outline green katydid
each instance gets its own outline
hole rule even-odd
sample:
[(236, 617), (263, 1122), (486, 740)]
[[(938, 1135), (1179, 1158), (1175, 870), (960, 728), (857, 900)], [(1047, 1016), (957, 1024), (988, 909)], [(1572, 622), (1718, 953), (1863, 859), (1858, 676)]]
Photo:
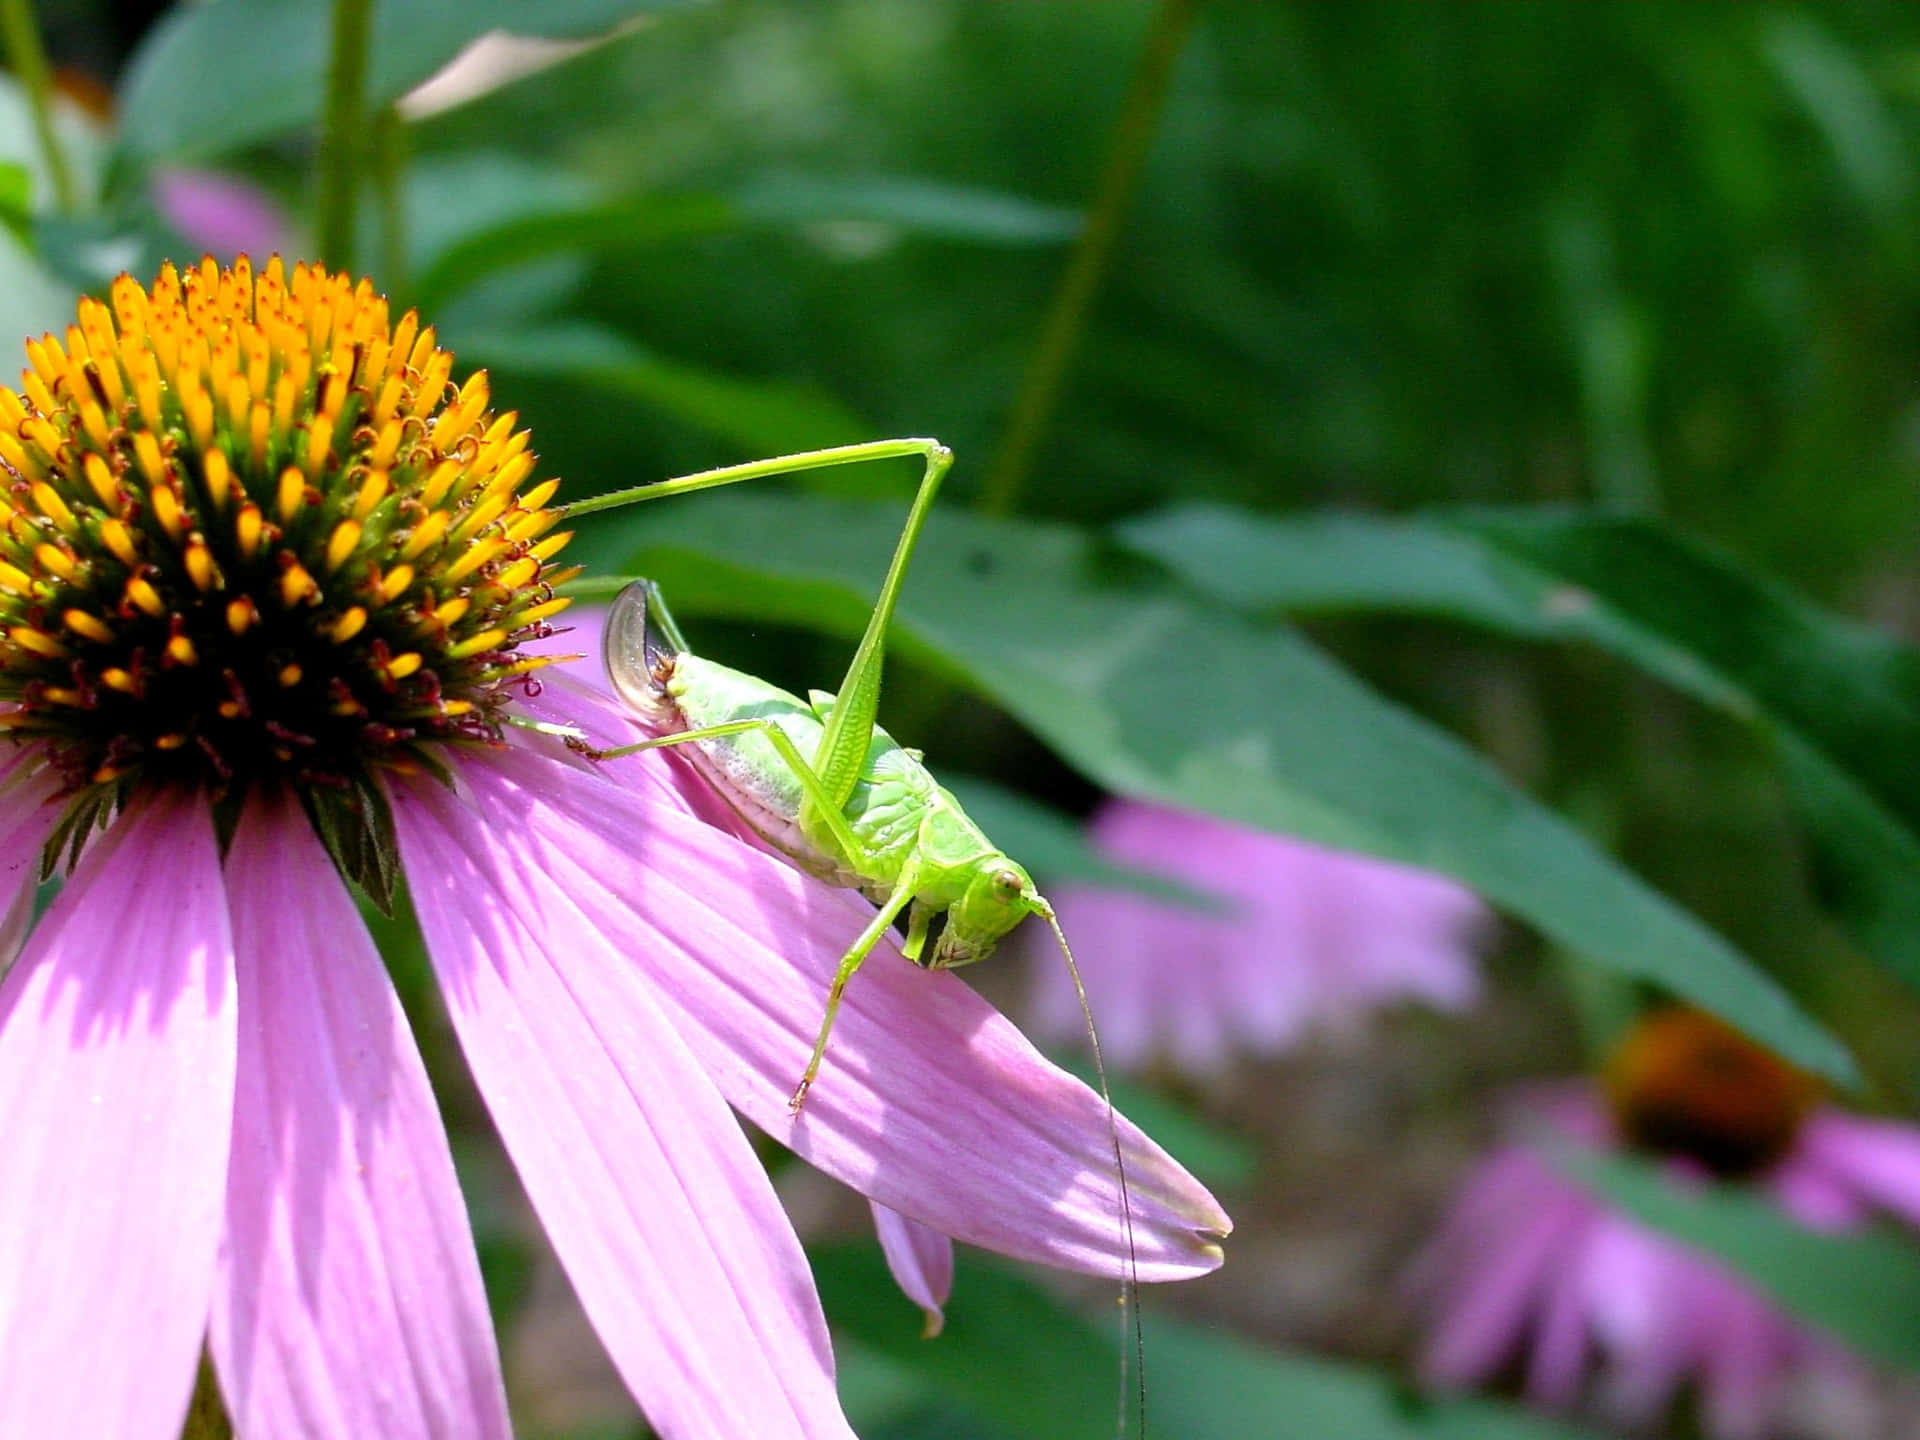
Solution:
[[(764, 477), (873, 460), (921, 456), (926, 467), (870, 619), (837, 695), (814, 691), (805, 701), (760, 679), (693, 655), (651, 581), (635, 581), (616, 596), (607, 620), (602, 650), (609, 678), (620, 699), (661, 734), (632, 745), (599, 751), (568, 741), (601, 761), (657, 748), (690, 746), (696, 767), (755, 832), (800, 869), (832, 883), (859, 890), (880, 908), (837, 965), (812, 1053), (788, 1104), (797, 1115), (819, 1072), (845, 987), (904, 910), (909, 918), (903, 954), (929, 968), (950, 968), (985, 959), (1022, 918), (1037, 914), (1051, 926), (1078, 995), (1107, 1112), (1130, 1268), (1134, 1241), (1126, 1170), (1105, 1069), (1085, 989), (1056, 914), (1025, 869), (995, 846), (924, 766), (920, 752), (902, 747), (876, 723), (885, 643), (904, 575), (953, 453), (936, 439), (900, 439), (824, 449), (715, 469), (593, 497), (567, 507), (573, 516)], [(1137, 1308), (1131, 1307), (1141, 1429), (1145, 1433), (1145, 1365)], [(945, 926), (928, 954), (931, 921), (944, 913)], [(1123, 1348), (1121, 1374), (1124, 1394), (1129, 1357)]]
[[(953, 452), (934, 439), (905, 439), (825, 449), (707, 471), (592, 498), (568, 507), (576, 515), (771, 475), (877, 459), (921, 455), (926, 468), (872, 615), (837, 696), (815, 691), (805, 701), (750, 675), (692, 655), (653, 584), (638, 580), (615, 598), (606, 626), (604, 654), (610, 681), (625, 704), (664, 733), (633, 745), (588, 753), (602, 760), (662, 747), (692, 745), (695, 765), (756, 833), (803, 870), (833, 884), (858, 889), (881, 908), (844, 955), (830, 986), (824, 1020), (789, 1107), (798, 1112), (819, 1071), (846, 984), (903, 911), (909, 916), (905, 955), (930, 968), (950, 968), (982, 960), (1028, 914), (1047, 920), (1071, 969), (1073, 959), (1055, 915), (1025, 869), (994, 845), (922, 763), (920, 753), (901, 746), (876, 723), (885, 639), (908, 563)], [(944, 913), (946, 925), (927, 953), (931, 921)]]

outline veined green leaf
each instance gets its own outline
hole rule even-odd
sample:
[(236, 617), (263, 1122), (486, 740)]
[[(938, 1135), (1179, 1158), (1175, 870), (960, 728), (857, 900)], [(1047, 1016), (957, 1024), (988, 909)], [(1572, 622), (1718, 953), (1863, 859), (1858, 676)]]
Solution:
[(1712, 706), (1762, 728), (1779, 750), (1800, 812), (1813, 835), (1822, 897), (1865, 944), (1920, 987), (1920, 690), (1920, 651), (1832, 615), (1654, 522), (1573, 511), (1442, 510), (1402, 521), (1354, 516), (1280, 520), (1212, 506), (1182, 506), (1121, 526), (1123, 542), (1165, 564), (1196, 589), (1242, 609), (1263, 613), (1405, 612), (1456, 620), (1524, 639), (1582, 641), (1608, 650)]
[[(1457, 740), (1378, 696), (1293, 632), (1250, 624), (1153, 585), (1103, 586), (1092, 540), (1074, 530), (944, 512), (928, 527), (898, 611), (897, 645), (996, 699), (1089, 776), (1114, 790), (1451, 874), (1577, 954), (1657, 984), (1709, 1010), (1811, 1070), (1851, 1081), (1854, 1067), (1842, 1046), (1746, 957), (1513, 786)], [(685, 499), (594, 533), (582, 548), (601, 568), (660, 579), (678, 611), (790, 622), (857, 634), (900, 523), (897, 511), (801, 497), (721, 495)]]
[(1816, 1233), (1795, 1222), (1759, 1193), (1726, 1184), (1681, 1188), (1654, 1163), (1631, 1156), (1569, 1151), (1556, 1153), (1555, 1160), (1572, 1178), (1642, 1222), (1722, 1259), (1786, 1310), (1884, 1363), (1907, 1369), (1920, 1368), (1920, 1245), (1878, 1230), (1852, 1234)]
[[(121, 146), (134, 157), (177, 159), (231, 151), (312, 123), (320, 114), (328, 62), (331, 6), (324, 0), (209, 0), (175, 8), (156, 25), (130, 63), (121, 98)], [(634, 15), (675, 7), (685, 0), (451, 0), (375, 0), (370, 36), (366, 100), (370, 110), (396, 98), (432, 74), (471, 41), (492, 29), (551, 38), (580, 38), (601, 34)]]

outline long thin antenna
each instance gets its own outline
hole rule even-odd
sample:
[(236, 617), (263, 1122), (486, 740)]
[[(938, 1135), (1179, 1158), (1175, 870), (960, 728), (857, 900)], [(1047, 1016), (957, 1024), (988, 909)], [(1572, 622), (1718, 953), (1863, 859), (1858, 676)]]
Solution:
[(1089, 999), (1076, 961), (1051, 904), (1035, 896), (1043, 908), (1038, 910), (1052, 929), (1066, 964), (1086, 1029), (1099, 1090), (1105, 1107), (1117, 1177), (1127, 1255), (1127, 1273), (1123, 1283), (1122, 1304), (1132, 1345), (1123, 1342), (1120, 1353), (1120, 1390), (1122, 1398), (1116, 1426), (1117, 1440), (1126, 1440), (1127, 1420), (1126, 1401), (1130, 1364), (1134, 1377), (1140, 1440), (1147, 1438), (1147, 1383), (1143, 1325), (1140, 1311), (1137, 1251), (1129, 1185), (1107, 1073)]

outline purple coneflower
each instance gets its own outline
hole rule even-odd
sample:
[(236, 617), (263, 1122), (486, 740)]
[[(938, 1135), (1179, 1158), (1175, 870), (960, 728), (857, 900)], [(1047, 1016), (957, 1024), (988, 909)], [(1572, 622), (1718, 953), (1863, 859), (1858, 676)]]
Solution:
[[(1703, 1425), (1717, 1440), (1753, 1440), (1776, 1433), (1797, 1381), (1855, 1374), (1859, 1364), (1837, 1344), (1800, 1326), (1721, 1263), (1612, 1210), (1562, 1173), (1533, 1145), (1521, 1142), (1500, 1149), (1477, 1166), (1414, 1272), (1414, 1289), (1431, 1315), (1420, 1367), (1427, 1381), (1449, 1387), (1479, 1384), (1523, 1358), (1526, 1394), (1541, 1405), (1568, 1410), (1581, 1402), (1593, 1361), (1598, 1361), (1591, 1406), (1627, 1424), (1648, 1424), (1663, 1415), (1689, 1381), (1697, 1387)], [(1920, 1228), (1920, 1128), (1856, 1116), (1819, 1103), (1815, 1083), (1710, 1016), (1675, 1008), (1645, 1018), (1615, 1053), (1606, 1086), (1579, 1081), (1535, 1087), (1515, 1109), (1518, 1122), (1591, 1147), (1629, 1147), (1667, 1156), (1679, 1183), (1711, 1176), (1751, 1180), (1811, 1230), (1847, 1230), (1885, 1214)]]
[[(666, 756), (598, 768), (510, 722), (517, 714), (577, 727), (603, 744), (634, 737), (618, 712), (527, 648), (560, 610), (557, 511), (512, 414), (493, 415), (484, 373), (453, 387), (451, 358), (410, 312), (395, 324), (367, 280), (244, 260), (162, 272), (150, 292), (124, 275), (64, 336), (30, 343), (20, 393), (0, 388), (0, 460), (11, 480), (0, 552), (0, 712), (16, 743), (0, 771), (0, 869), (11, 881), (0, 936), (18, 956), (0, 987), (0, 1097), (13, 1141), (0, 1181), (0, 1435), (177, 1436), (204, 1345), (240, 1437), (505, 1435), (498, 1356), (446, 1138), (396, 997), (341, 874), (381, 896), (404, 874), (465, 1059), (552, 1242), (609, 1352), (659, 1432), (670, 1437), (845, 1436), (824, 1320), (802, 1252), (733, 1111), (914, 1224), (1022, 1257), (1109, 1276), (1127, 1269), (1105, 1109), (960, 983), (879, 952), (854, 985), (805, 1115), (786, 1112), (835, 960), (872, 911), (708, 823), (715, 806)], [(1227, 1222), (1209, 1194), (1122, 1121), (1141, 1279), (1170, 1279), (1212, 1269)], [(46, 915), (29, 927), (38, 873), (78, 859)]]
[(244, 254), (269, 254), (289, 248), (293, 227), (283, 207), (266, 191), (239, 176), (204, 169), (176, 167), (156, 171), (149, 182), (155, 206), (174, 233), (193, 247), (228, 259)]
[[(1296, 1043), (1311, 1027), (1350, 1025), (1375, 1007), (1411, 997), (1448, 1010), (1468, 1007), (1479, 993), (1474, 947), (1489, 918), (1478, 900), (1456, 883), (1428, 872), (1239, 827), (1212, 818), (1136, 801), (1112, 800), (1095, 815), (1088, 837), (1100, 855), (1120, 865), (1176, 881), (1213, 906), (1114, 889), (1062, 885), (1053, 894), (1056, 911), (1079, 953), (1107, 1059), (1119, 1067), (1139, 1068), (1159, 1054), (1193, 1074), (1218, 1070), (1236, 1050), (1270, 1054)], [(1080, 1007), (1061, 966), (1035, 965), (1034, 1029), (1068, 1041), (1083, 1031)]]

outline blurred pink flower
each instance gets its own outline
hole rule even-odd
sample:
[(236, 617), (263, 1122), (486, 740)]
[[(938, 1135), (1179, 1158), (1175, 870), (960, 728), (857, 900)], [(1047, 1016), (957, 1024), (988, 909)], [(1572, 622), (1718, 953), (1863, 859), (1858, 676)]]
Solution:
[[(1451, 880), (1413, 868), (1320, 847), (1165, 807), (1113, 799), (1095, 817), (1088, 837), (1101, 856), (1121, 866), (1165, 877), (1218, 902), (1215, 909), (1118, 889), (1062, 884), (1051, 896), (1081, 965), (1106, 1057), (1119, 1068), (1140, 1068), (1159, 1053), (1190, 1073), (1218, 1069), (1237, 1048), (1263, 1054), (1284, 1050), (1315, 1026), (1349, 1026), (1375, 1007), (1410, 998), (1454, 1011), (1473, 1004), (1480, 988), (1473, 947), (1489, 925), (1489, 914), (1472, 894)], [(1033, 1029), (1063, 1042), (1083, 1035), (1083, 1017), (1064, 967), (1036, 936), (1026, 947), (1031, 960)]]
[[(1562, 1173), (1532, 1144), (1513, 1142), (1481, 1162), (1458, 1195), (1449, 1216), (1414, 1268), (1411, 1287), (1428, 1314), (1429, 1330), (1418, 1364), (1425, 1380), (1441, 1387), (1466, 1387), (1485, 1381), (1524, 1355), (1526, 1393), (1536, 1404), (1564, 1410), (1580, 1404), (1591, 1364), (1598, 1369), (1592, 1407), (1621, 1424), (1644, 1425), (1659, 1420), (1688, 1380), (1697, 1384), (1705, 1429), (1718, 1440), (1755, 1440), (1778, 1433), (1796, 1382), (1857, 1378), (1861, 1366), (1840, 1345), (1798, 1324), (1721, 1263), (1612, 1210)], [(1852, 1230), (1882, 1212), (1920, 1228), (1920, 1128), (1819, 1107), (1806, 1117), (1788, 1149), (1755, 1180), (1786, 1212), (1814, 1230)], [(1597, 1083), (1574, 1081), (1531, 1088), (1515, 1107), (1515, 1122), (1588, 1146), (1619, 1148), (1619, 1130)], [(1701, 1165), (1678, 1157), (1671, 1162), (1679, 1181), (1704, 1174)]]
[(154, 203), (167, 225), (196, 251), (209, 253), (226, 262), (241, 254), (261, 257), (293, 251), (291, 223), (282, 207), (269, 193), (249, 181), (221, 172), (187, 168), (158, 169), (149, 180)]

